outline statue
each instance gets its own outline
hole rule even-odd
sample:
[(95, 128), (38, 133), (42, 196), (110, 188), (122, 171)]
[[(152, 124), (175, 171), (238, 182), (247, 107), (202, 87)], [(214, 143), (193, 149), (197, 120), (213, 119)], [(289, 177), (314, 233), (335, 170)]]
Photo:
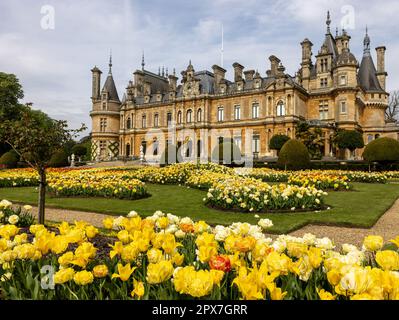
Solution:
[(143, 145), (140, 145), (140, 162), (143, 163), (144, 159), (144, 150)]
[(71, 162), (70, 167), (75, 167), (75, 156), (73, 153), (71, 156)]

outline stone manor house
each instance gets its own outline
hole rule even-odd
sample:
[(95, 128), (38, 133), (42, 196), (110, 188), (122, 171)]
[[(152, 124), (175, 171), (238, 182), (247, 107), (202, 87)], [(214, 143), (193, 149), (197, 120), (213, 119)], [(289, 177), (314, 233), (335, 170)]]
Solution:
[[(234, 80), (225, 79), (226, 70), (217, 65), (212, 65), (212, 71), (195, 71), (192, 61), (182, 73), (180, 84), (175, 73), (169, 74), (163, 70), (153, 73), (144, 68), (144, 55), (141, 69), (133, 73), (134, 79), (129, 82), (121, 102), (113, 79), (111, 57), (107, 77), (101, 90), (101, 72), (96, 66), (92, 70), (92, 109), (90, 113), (92, 120), (92, 158), (97, 161), (114, 159), (139, 157), (141, 149), (147, 158), (159, 158), (167, 144), (173, 144), (184, 149), (183, 154), (187, 157), (197, 157), (203, 155), (205, 150), (210, 155), (217, 142), (218, 132), (227, 132), (245, 155), (252, 154), (256, 157), (265, 157), (275, 155), (268, 145), (272, 135), (284, 134), (294, 138), (297, 121), (306, 120), (322, 129), (324, 141), (324, 156), (336, 157), (336, 150), (332, 147), (331, 139), (335, 129), (339, 128), (362, 131), (365, 144), (380, 136), (386, 136), (399, 139), (399, 127), (396, 123), (385, 121), (385, 113), (389, 95), (386, 91), (385, 46), (375, 48), (377, 57), (376, 66), (371, 55), (370, 38), (366, 31), (363, 54), (360, 63), (350, 50), (350, 36), (345, 30), (333, 36), (330, 30), (331, 19), (328, 13), (326, 32), (324, 42), (313, 59), (312, 42), (307, 38), (301, 42), (302, 58), (298, 72), (293, 76), (287, 74), (279, 58), (273, 55), (269, 57), (270, 67), (263, 76), (256, 70), (244, 70), (244, 66), (236, 62), (232, 65), (234, 69)], [(361, 157), (362, 150), (358, 150), (356, 156)], [(149, 132), (159, 132), (152, 137)], [(160, 132), (164, 138), (160, 139)]]

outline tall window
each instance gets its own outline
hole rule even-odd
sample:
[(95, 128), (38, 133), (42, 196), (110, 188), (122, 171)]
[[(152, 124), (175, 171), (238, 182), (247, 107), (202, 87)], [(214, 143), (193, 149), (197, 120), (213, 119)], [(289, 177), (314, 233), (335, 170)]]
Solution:
[(153, 142), (153, 154), (154, 156), (158, 155), (159, 142), (155, 139)]
[(177, 123), (180, 124), (182, 123), (182, 114), (180, 110), (177, 115)]
[(346, 101), (341, 101), (340, 104), (340, 113), (347, 113), (347, 108)]
[(202, 120), (202, 109), (198, 109), (197, 114), (197, 122), (201, 122)]
[(106, 131), (107, 123), (107, 118), (100, 118), (100, 132), (104, 132)]
[(219, 122), (225, 121), (224, 120), (224, 108), (222, 107), (218, 107), (218, 114), (217, 118)]
[(259, 117), (259, 104), (257, 103), (253, 103), (252, 108), (252, 118), (255, 119)]
[(142, 128), (146, 128), (146, 115), (143, 115), (142, 118)]
[(260, 136), (258, 134), (254, 134), (252, 138), (252, 151), (254, 155), (255, 158), (257, 158), (259, 154), (260, 150)]
[(340, 75), (339, 82), (340, 80), (339, 84), (342, 85), (346, 85), (347, 83), (347, 79), (346, 75)]
[(321, 59), (321, 72), (327, 72), (328, 70), (328, 59)]
[(236, 120), (240, 120), (241, 118), (241, 116), (240, 105), (235, 105), (234, 108), (234, 119)]
[(173, 113), (169, 112), (167, 114), (167, 126), (170, 126), (172, 123), (172, 114)]
[(285, 105), (283, 101), (281, 100), (280, 100), (277, 105), (277, 116), (285, 116)]
[(158, 127), (159, 125), (159, 116), (160, 115), (156, 114), (154, 116), (154, 127)]
[(319, 102), (319, 110), (320, 120), (323, 120), (328, 119), (328, 100), (324, 100)]
[(130, 129), (131, 127), (131, 119), (132, 118), (128, 117), (127, 122), (127, 129)]
[(235, 136), (233, 139), (234, 144), (241, 150), (242, 139), (241, 136)]
[(186, 117), (186, 123), (191, 123), (192, 121), (192, 111), (190, 108), (187, 112)]

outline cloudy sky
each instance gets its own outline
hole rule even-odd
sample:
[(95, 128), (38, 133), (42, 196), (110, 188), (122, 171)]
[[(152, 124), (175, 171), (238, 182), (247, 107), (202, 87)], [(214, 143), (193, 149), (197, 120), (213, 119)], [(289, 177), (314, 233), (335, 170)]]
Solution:
[(32, 0), (28, 1), (0, 0), (0, 71), (17, 74), (24, 88), (25, 94), (24, 102), (33, 102), (35, 107), (46, 112), (54, 118), (68, 120), (72, 128), (83, 122), (91, 128), (89, 113), (91, 106), (91, 68), (96, 64), (103, 72), (103, 82), (107, 72), (109, 53), (112, 48), (114, 78), (121, 98), (134, 70), (140, 68), (142, 51), (145, 51), (146, 70), (158, 72), (158, 66), (167, 66), (170, 72), (175, 68), (178, 75), (187, 65), (190, 58), (196, 71), (208, 69), (214, 64), (221, 64), (221, 30), (224, 25), (224, 68), (228, 69), (227, 78), (232, 78), (232, 64), (237, 61), (249, 69), (258, 69), (263, 76), (269, 67), (268, 57), (273, 54), (280, 58), (291, 75), (298, 70), (301, 57), (300, 42), (307, 37), (314, 43), (313, 54), (317, 54), (326, 33), (326, 12), (330, 9), (332, 21), (331, 28), (334, 35), (336, 26), (340, 29), (344, 26), (352, 37), (350, 44), (351, 51), (361, 60), (365, 28), (368, 24), (372, 47), (387, 45), (386, 68), (389, 74), (387, 90), (399, 89), (399, 29), (397, 25), (399, 1), (395, 0), (371, 1), (367, 0), (334, 0), (305, 1), (301, 0), (282, 1), (256, 0), (203, 0), (199, 1), (173, 0), (121, 0), (117, 1), (93, 0)]

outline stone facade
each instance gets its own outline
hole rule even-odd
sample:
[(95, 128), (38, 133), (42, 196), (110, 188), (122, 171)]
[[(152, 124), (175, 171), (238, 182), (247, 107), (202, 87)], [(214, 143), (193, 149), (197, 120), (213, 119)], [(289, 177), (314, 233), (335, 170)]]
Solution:
[[(138, 157), (142, 145), (147, 158), (159, 158), (167, 143), (183, 147), (183, 155), (194, 157), (210, 154), (217, 143), (219, 137), (231, 137), (245, 155), (251, 154), (260, 157), (276, 155), (268, 147), (271, 137), (279, 133), (294, 137), (297, 121), (306, 120), (323, 129), (325, 156), (334, 157), (337, 151), (330, 144), (335, 128), (362, 131), (365, 144), (379, 136), (389, 136), (399, 140), (399, 126), (395, 123), (387, 123), (384, 114), (388, 101), (388, 94), (386, 90), (385, 47), (377, 47), (377, 69), (370, 54), (370, 39), (367, 33), (364, 39), (364, 53), (360, 64), (350, 50), (350, 37), (346, 31), (333, 36), (330, 31), (330, 19), (328, 14), (325, 41), (313, 60), (311, 40), (305, 39), (302, 43), (302, 60), (295, 76), (288, 75), (280, 60), (273, 55), (269, 57), (270, 68), (263, 77), (256, 70), (246, 70), (237, 62), (233, 64), (234, 72), (233, 82), (225, 78), (226, 70), (214, 64), (211, 71), (195, 71), (191, 61), (186, 70), (181, 72), (182, 77), (180, 85), (175, 72), (170, 76), (162, 70), (156, 74), (145, 70), (143, 57), (142, 69), (134, 71), (134, 79), (129, 82), (122, 100), (118, 96), (111, 71), (112, 60), (106, 82), (100, 92), (101, 71), (97, 68), (92, 69), (92, 120), (93, 160), (108, 160), (120, 157)], [(356, 157), (361, 157), (362, 150), (357, 150)]]

